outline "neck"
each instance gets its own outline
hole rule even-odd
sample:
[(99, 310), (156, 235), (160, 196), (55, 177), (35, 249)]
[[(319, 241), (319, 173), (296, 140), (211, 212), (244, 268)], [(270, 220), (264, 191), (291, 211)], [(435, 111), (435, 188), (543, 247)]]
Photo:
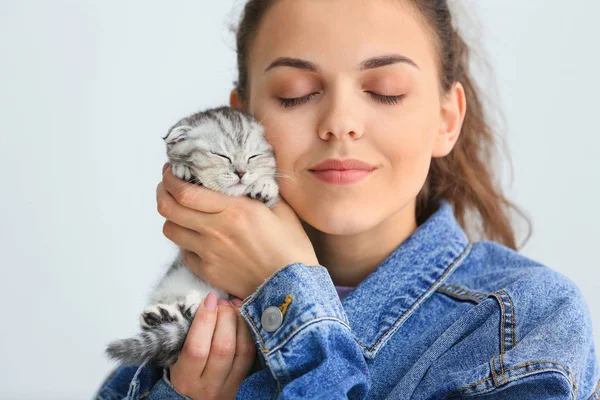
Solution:
[(417, 229), (415, 213), (416, 215), (415, 200), (407, 205), (407, 206), (378, 225), (369, 230), (353, 235), (333, 235), (321, 232), (306, 224), (304, 226), (316, 252), (319, 263), (327, 268), (334, 284), (340, 286), (356, 286), (363, 280), (380, 264), (407, 238)]

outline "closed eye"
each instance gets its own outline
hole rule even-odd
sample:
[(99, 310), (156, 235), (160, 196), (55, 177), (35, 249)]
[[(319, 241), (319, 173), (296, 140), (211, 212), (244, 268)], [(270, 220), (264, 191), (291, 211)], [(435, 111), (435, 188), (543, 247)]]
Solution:
[[(382, 95), (372, 92), (367, 91), (366, 93), (370, 95), (372, 98), (381, 103), (391, 105), (395, 105), (402, 102), (402, 101), (406, 96), (405, 94), (401, 95), (395, 95), (391, 96), (387, 95)], [(303, 97), (293, 98), (279, 98), (281, 107), (288, 108), (300, 105), (305, 103), (309, 101), (319, 93), (312, 93)]]
[(248, 162), (253, 158), (260, 156), (262, 154), (256, 154), (254, 155), (253, 155), (248, 158)]
[(376, 100), (382, 103), (391, 105), (395, 105), (402, 102), (406, 95), (405, 94), (401, 95), (394, 95), (390, 96), (386, 95), (382, 95), (372, 92), (365, 92), (367, 93)]
[(231, 163), (232, 162), (230, 158), (224, 155), (218, 153), (212, 152), (211, 153), (213, 154), (226, 159)]

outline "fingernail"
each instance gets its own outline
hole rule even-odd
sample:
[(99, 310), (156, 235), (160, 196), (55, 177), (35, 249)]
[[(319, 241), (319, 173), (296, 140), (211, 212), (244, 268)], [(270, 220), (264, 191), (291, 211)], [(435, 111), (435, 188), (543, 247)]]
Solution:
[(233, 298), (232, 300), (231, 298), (231, 302), (234, 306), (238, 307), (241, 306), (242, 302), (239, 298)]
[(204, 302), (204, 306), (207, 310), (211, 311), (215, 311), (217, 307), (217, 297), (215, 293), (214, 292), (210, 292), (208, 296), (206, 298)]
[(229, 307), (230, 305), (228, 301), (224, 299), (220, 298), (221, 299), (218, 299), (217, 303), (218, 305), (227, 306)]
[(168, 167), (169, 167), (169, 163), (165, 163), (163, 166), (162, 173), (164, 174)]

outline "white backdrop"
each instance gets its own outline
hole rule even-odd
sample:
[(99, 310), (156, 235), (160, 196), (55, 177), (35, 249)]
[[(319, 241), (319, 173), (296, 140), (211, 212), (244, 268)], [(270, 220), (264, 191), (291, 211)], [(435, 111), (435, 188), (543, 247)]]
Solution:
[[(227, 103), (236, 71), (233, 35), (227, 25), (236, 21), (242, 1), (168, 1), (0, 0), (0, 163), (2, 182), (0, 205), (0, 298), (4, 305), (0, 333), (0, 399), (89, 399), (112, 366), (102, 354), (107, 341), (133, 332), (149, 289), (173, 256), (176, 248), (162, 235), (163, 218), (156, 212), (155, 191), (165, 157), (161, 136), (177, 118), (198, 109)], [(600, 235), (600, 183), (598, 114), (600, 87), (600, 59), (598, 52), (600, 2), (593, 0), (563, 1), (553, 0), (465, 0), (461, 3), (474, 21), (463, 27), (478, 39), (496, 73), (498, 93), (489, 88), (490, 97), (503, 108), (507, 124), (507, 142), (516, 168), (513, 183), (505, 176), (508, 193), (533, 219), (534, 233), (523, 253), (565, 274), (578, 284), (589, 302), (597, 340), (600, 345), (600, 290), (596, 243)]]

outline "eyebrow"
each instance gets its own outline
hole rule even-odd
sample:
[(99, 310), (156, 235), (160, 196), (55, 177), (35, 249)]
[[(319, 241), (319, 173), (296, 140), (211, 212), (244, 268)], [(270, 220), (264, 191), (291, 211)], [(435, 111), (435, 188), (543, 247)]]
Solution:
[[(412, 66), (418, 69), (420, 69), (418, 65), (411, 59), (405, 56), (398, 54), (391, 54), (389, 55), (385, 55), (373, 57), (363, 61), (359, 64), (358, 69), (360, 71), (377, 68), (400, 63), (404, 63)], [(265, 73), (274, 68), (285, 66), (305, 70), (316, 73), (320, 72), (320, 68), (314, 63), (299, 58), (281, 57), (275, 60), (265, 69)]]

